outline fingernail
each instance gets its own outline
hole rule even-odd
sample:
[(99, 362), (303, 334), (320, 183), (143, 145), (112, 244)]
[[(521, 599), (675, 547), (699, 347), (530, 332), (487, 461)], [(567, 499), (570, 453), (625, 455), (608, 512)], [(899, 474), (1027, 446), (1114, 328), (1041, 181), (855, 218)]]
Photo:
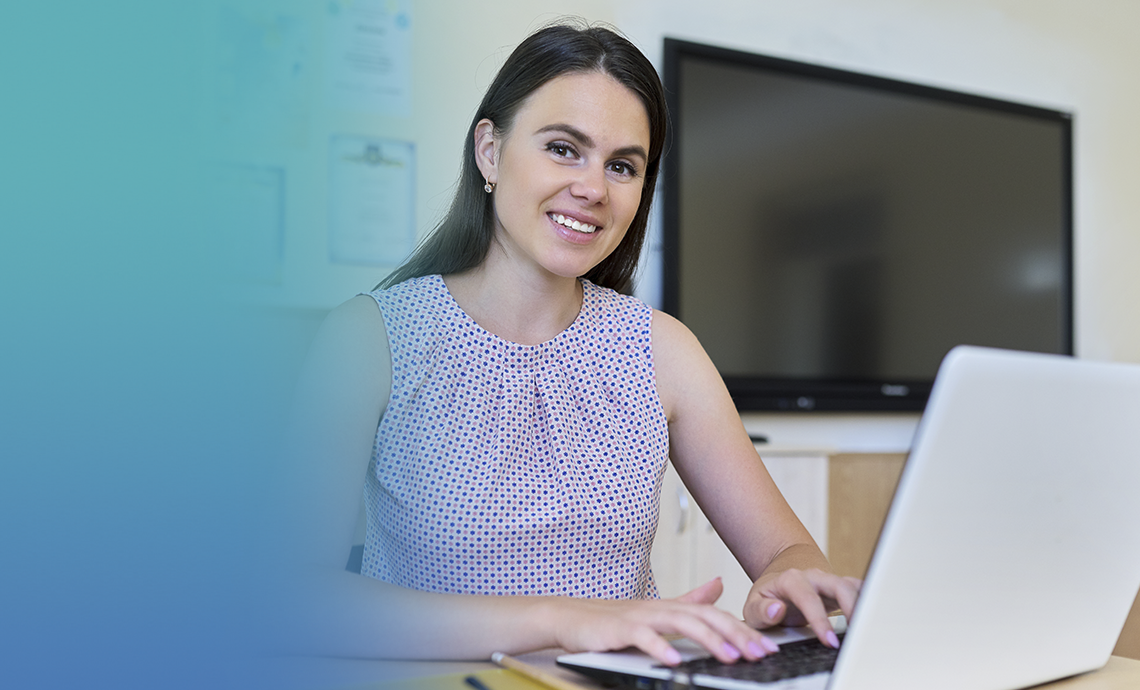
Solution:
[(766, 637), (762, 637), (762, 643), (770, 652), (774, 653), (779, 651), (779, 645), (772, 640)]
[(754, 641), (749, 641), (747, 646), (749, 651), (753, 656), (758, 657), (762, 657), (766, 656), (769, 652), (759, 645)]
[(825, 636), (828, 643), (832, 648), (839, 649), (839, 641), (837, 636), (834, 631), (828, 631)]
[(723, 651), (732, 659), (735, 660), (739, 659), (741, 655), (739, 651), (734, 646), (727, 642), (724, 642), (722, 646)]
[(770, 605), (767, 610), (767, 614), (768, 618), (774, 620), (779, 614), (781, 610), (781, 604), (777, 602)]
[(666, 664), (671, 665), (676, 665), (682, 662), (680, 653), (674, 648), (670, 647), (664, 654)]

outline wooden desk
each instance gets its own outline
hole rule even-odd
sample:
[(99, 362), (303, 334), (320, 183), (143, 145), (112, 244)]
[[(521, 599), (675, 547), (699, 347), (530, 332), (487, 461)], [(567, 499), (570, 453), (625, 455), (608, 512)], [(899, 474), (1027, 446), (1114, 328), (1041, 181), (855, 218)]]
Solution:
[[(478, 672), (498, 668), (488, 662), (437, 662), (312, 659), (287, 661), (298, 666), (288, 674), (296, 683), (288, 686), (319, 690), (472, 690), (458, 678), (443, 679), (439, 677)], [(1102, 670), (1034, 687), (1034, 690), (1135, 690), (1140, 687), (1140, 661), (1113, 656)], [(580, 675), (554, 665), (559, 650), (547, 650), (519, 656), (520, 659), (592, 690), (604, 687)]]

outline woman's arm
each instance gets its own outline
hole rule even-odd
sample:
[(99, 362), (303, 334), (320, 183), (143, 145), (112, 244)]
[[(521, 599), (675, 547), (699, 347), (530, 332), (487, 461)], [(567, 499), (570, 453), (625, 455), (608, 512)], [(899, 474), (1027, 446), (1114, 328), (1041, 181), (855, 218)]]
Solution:
[(760, 628), (777, 624), (810, 625), (820, 639), (837, 645), (826, 613), (837, 605), (850, 616), (858, 593), (859, 581), (834, 575), (825, 557), (782, 496), (758, 456), (718, 372), (693, 334), (676, 319), (657, 311), (653, 324), (653, 345), (658, 388), (669, 422), (671, 458), (680, 476), (718, 532), (754, 583), (743, 612), (746, 622)]
[(294, 433), (289, 445), (297, 468), (288, 504), (297, 521), (293, 561), (299, 563), (293, 583), (292, 648), (302, 652), (337, 656), (428, 659), (487, 658), (494, 651), (515, 653), (555, 646), (574, 651), (618, 649), (634, 645), (669, 664), (680, 660), (662, 635), (678, 633), (692, 638), (723, 661), (764, 656), (773, 646), (757, 632), (711, 604), (721, 592), (718, 580), (675, 600), (606, 601), (555, 597), (524, 597), (439, 594), (412, 590), (344, 571), (376, 431), (391, 389), (391, 357), (382, 318), (373, 299), (361, 296), (351, 300), (330, 313), (317, 336), (298, 388)]

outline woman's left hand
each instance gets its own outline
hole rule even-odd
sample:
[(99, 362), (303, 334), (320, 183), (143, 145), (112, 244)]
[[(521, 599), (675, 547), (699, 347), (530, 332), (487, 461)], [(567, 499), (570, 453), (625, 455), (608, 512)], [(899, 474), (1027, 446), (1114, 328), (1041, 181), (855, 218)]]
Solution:
[(840, 645), (828, 617), (829, 612), (839, 609), (850, 619), (863, 582), (854, 577), (844, 577), (814, 568), (804, 570), (789, 568), (760, 578), (752, 587), (744, 607), (744, 622), (760, 630), (778, 625), (795, 626), (809, 626), (823, 643), (834, 648)]

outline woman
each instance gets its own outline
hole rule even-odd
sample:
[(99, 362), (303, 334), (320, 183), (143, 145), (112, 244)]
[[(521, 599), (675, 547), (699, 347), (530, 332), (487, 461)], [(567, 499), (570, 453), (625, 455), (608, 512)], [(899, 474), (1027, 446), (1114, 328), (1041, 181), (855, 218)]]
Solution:
[[(554, 26), (537, 32), (515, 49), (490, 87), (468, 133), (459, 188), (450, 213), (415, 255), (378, 288), (335, 309), (321, 329), (302, 391), (310, 431), (299, 450), (317, 469), (307, 487), (321, 517), (312, 521), (310, 556), (328, 581), (321, 610), (338, 612), (322, 637), (326, 652), (402, 658), (477, 658), (554, 646), (572, 650), (605, 650), (636, 646), (669, 665), (681, 660), (662, 635), (679, 633), (694, 639), (722, 661), (761, 658), (778, 648), (756, 630), (778, 624), (808, 624), (827, 645), (839, 645), (825, 614), (837, 606), (850, 615), (860, 583), (834, 574), (763, 468), (715, 369), (692, 334), (679, 322), (626, 295), (642, 244), (665, 136), (666, 116), (661, 86), (653, 67), (629, 41), (606, 29)], [(754, 582), (741, 620), (712, 606), (722, 589), (717, 579), (676, 600), (658, 600), (648, 567), (662, 472), (669, 459)], [(343, 572), (363, 477), (368, 526), (362, 577)]]

